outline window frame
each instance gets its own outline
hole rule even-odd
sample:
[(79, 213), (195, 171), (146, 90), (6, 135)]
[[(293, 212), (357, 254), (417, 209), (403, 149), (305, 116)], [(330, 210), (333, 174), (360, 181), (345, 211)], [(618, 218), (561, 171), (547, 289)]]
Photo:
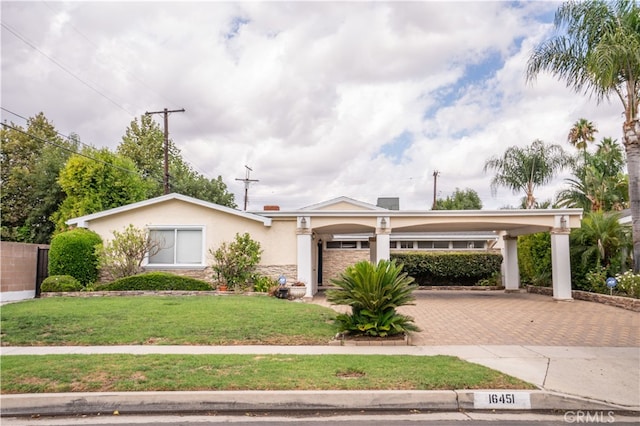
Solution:
[[(174, 246), (173, 255), (174, 263), (151, 263), (148, 252), (143, 263), (144, 269), (202, 269), (206, 268), (205, 258), (206, 236), (206, 227), (203, 225), (150, 225), (146, 227), (147, 235), (150, 235), (152, 231), (174, 231)], [(179, 247), (177, 243), (179, 231), (200, 231), (201, 235), (200, 259), (198, 263), (176, 263)]]

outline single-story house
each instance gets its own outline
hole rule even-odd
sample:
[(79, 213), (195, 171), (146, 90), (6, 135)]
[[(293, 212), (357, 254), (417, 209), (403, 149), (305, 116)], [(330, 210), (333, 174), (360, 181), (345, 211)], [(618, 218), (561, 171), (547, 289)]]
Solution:
[(393, 250), (476, 250), (501, 249), (504, 258), (503, 279), (507, 290), (517, 289), (519, 285), (516, 236), (539, 232), (551, 232), (554, 299), (571, 299), (571, 279), (569, 253), (569, 233), (571, 228), (580, 227), (582, 209), (433, 211), (427, 210), (401, 210), (393, 205), (389, 208), (366, 203), (344, 196), (295, 210), (284, 211), (275, 206), (266, 206), (263, 211), (245, 212), (178, 194), (169, 194), (163, 196), (68, 220), (67, 225), (92, 229), (107, 242), (115, 229), (120, 231), (131, 224), (161, 238), (167, 243), (159, 253), (145, 260), (145, 270), (169, 270), (202, 278), (211, 277), (210, 266), (212, 261), (210, 251), (246, 232), (261, 245), (263, 251), (259, 272), (274, 277), (283, 275), (291, 281), (303, 281), (307, 287), (306, 297), (311, 297), (349, 264), (365, 259), (375, 262), (388, 258)]

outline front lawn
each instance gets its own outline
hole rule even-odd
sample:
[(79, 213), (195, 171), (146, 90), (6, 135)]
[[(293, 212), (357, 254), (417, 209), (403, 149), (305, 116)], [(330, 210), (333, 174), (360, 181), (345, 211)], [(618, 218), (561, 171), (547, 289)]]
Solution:
[(152, 344), (173, 345), (308, 345), (327, 344), (336, 333), (337, 329), (333, 322), (336, 313), (328, 308), (312, 304), (296, 303), (269, 297), (225, 296), (140, 296), (136, 297), (89, 297), (85, 298), (61, 297), (37, 299), (3, 306), (0, 311), (2, 346), (112, 345)]
[(530, 384), (482, 366), (448, 356), (318, 355), (65, 355), (11, 356), (0, 357), (3, 394), (20, 393), (135, 391), (265, 390), (437, 390), (460, 389), (534, 389)]

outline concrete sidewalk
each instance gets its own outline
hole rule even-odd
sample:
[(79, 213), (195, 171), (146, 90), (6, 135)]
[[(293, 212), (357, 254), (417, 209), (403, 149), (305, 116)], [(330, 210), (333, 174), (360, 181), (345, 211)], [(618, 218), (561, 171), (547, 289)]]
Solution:
[[(373, 354), (426, 356), (435, 355), (450, 355), (500, 371), (539, 386), (540, 391), (527, 392), (531, 400), (530, 410), (612, 409), (640, 413), (640, 349), (635, 347), (511, 346), (478, 346), (115, 346), (81, 347), (1, 347), (1, 356), (59, 354), (297, 354), (303, 355), (332, 354), (368, 355)], [(176, 408), (176, 401), (184, 399), (183, 409), (192, 410), (194, 402), (200, 407), (220, 410), (221, 400), (231, 407), (249, 409), (252, 403), (255, 409), (266, 409), (263, 405), (268, 403), (298, 409), (318, 409), (322, 407), (336, 409), (388, 408), (393, 403), (399, 410), (411, 405), (425, 409), (448, 410), (473, 409), (477, 391), (427, 391), (351, 392), (348, 399), (342, 392), (267, 392), (257, 399), (255, 392), (155, 393), (62, 394), (40, 395), (5, 395), (1, 396), (3, 416), (24, 409), (33, 410), (37, 407), (66, 407), (64, 401), (78, 409), (83, 401), (94, 409), (117, 406), (116, 402), (126, 400), (130, 410), (135, 408), (136, 402), (150, 410), (172, 401), (168, 406)]]

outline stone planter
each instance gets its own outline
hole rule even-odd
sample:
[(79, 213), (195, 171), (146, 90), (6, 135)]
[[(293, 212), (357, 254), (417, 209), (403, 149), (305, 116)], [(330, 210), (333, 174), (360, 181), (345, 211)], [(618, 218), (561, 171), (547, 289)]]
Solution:
[(294, 299), (298, 300), (303, 298), (306, 293), (306, 286), (293, 286), (289, 287), (289, 295)]

